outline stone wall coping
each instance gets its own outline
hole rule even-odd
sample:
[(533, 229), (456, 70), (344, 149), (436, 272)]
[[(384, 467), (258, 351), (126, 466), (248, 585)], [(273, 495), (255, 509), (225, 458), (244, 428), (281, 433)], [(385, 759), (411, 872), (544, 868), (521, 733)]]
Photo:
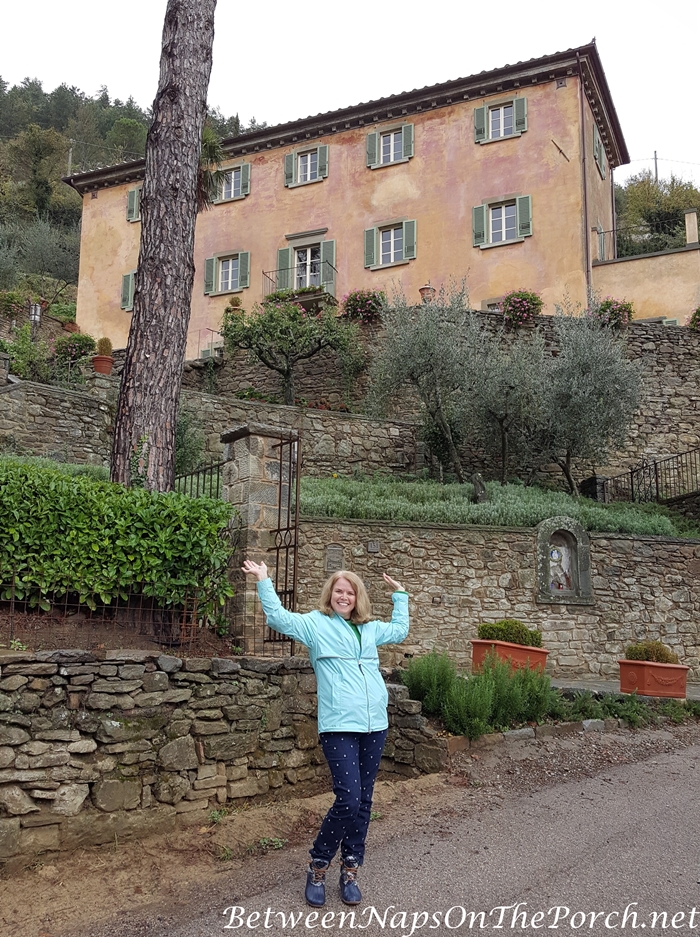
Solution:
[(230, 443), (242, 438), (254, 435), (286, 440), (298, 441), (299, 435), (298, 430), (290, 428), (289, 429), (253, 422), (235, 426), (221, 434), (220, 438), (222, 443)]
[(97, 398), (85, 391), (76, 391), (67, 389), (56, 385), (20, 380), (16, 383), (10, 384), (0, 388), (0, 393), (9, 393), (16, 390), (23, 389), (27, 391), (42, 394), (48, 394), (59, 398), (63, 397), (69, 400), (77, 398), (95, 408), (104, 410), (108, 408), (106, 403), (102, 400)]
[(700, 251), (700, 243), (695, 242), (678, 248), (664, 250), (645, 254), (633, 255), (606, 260), (596, 260), (592, 261), (592, 266), (597, 266), (610, 265), (637, 260), (641, 260), (690, 251)]
[[(346, 524), (355, 525), (365, 525), (373, 527), (390, 527), (395, 530), (407, 529), (412, 530), (419, 528), (424, 529), (463, 531), (474, 531), (492, 533), (512, 533), (527, 537), (535, 537), (537, 528), (506, 527), (470, 524), (455, 525), (418, 521), (403, 521), (398, 523), (388, 519), (360, 518), (346, 518), (317, 515), (300, 515), (300, 523), (327, 524), (338, 526)], [(593, 540), (629, 540), (645, 542), (690, 545), (700, 543), (700, 538), (677, 538), (660, 535), (646, 535), (589, 531), (588, 535)]]

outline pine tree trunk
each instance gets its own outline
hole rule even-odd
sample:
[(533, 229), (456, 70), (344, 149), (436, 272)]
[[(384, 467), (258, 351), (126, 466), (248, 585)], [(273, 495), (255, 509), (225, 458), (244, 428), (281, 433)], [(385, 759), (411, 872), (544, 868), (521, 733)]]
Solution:
[(145, 177), (141, 198), (141, 245), (135, 285), (132, 321), (118, 401), (112, 452), (111, 480), (130, 485), (132, 468), (139, 474), (144, 487), (161, 492), (173, 489), (175, 431), (183, 365), (185, 355), (194, 272), (194, 237), (197, 208), (197, 182), (208, 85), (211, 68), (216, 0), (168, 0), (163, 33), (159, 85), (153, 108), (153, 119), (147, 138)]

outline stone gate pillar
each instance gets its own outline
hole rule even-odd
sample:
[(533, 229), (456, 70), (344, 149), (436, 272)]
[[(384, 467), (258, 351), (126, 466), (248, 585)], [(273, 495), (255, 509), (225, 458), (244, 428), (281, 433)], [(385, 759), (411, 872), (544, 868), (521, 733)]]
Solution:
[(280, 444), (293, 442), (298, 444), (300, 434), (296, 430), (254, 423), (235, 426), (221, 435), (221, 440), (224, 445), (223, 498), (236, 507), (240, 514), (241, 526), (239, 545), (233, 559), (230, 577), (236, 591), (228, 611), (232, 636), (247, 654), (259, 655), (266, 650), (262, 645), (264, 626), (264, 619), (257, 599), (256, 582), (253, 578), (244, 576), (240, 568), (244, 559), (248, 558), (258, 563), (263, 561), (269, 566), (271, 579), (275, 580), (275, 552), (267, 553), (274, 544), (274, 532), (280, 524), (280, 514), (285, 518), (294, 492), (284, 463), (280, 472)]

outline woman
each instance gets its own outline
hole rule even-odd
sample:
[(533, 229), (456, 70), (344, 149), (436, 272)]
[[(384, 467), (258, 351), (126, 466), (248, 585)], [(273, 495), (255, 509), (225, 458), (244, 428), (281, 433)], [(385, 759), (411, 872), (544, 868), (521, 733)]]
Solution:
[(377, 645), (402, 642), (408, 634), (408, 596), (400, 583), (383, 574), (384, 581), (392, 587), (393, 614), (390, 622), (371, 621), (371, 606), (365, 587), (357, 574), (343, 570), (335, 572), (323, 585), (319, 610), (303, 615), (284, 610), (269, 578), (266, 565), (246, 560), (243, 565), (244, 573), (257, 576), (259, 597), (270, 627), (306, 645), (317, 677), (319, 738), (332, 775), (335, 801), (325, 818), (311, 850), (305, 895), (308, 905), (319, 908), (325, 904), (325, 875), (338, 848), (341, 852), (340, 891), (342, 901), (352, 906), (363, 899), (356, 880), (359, 867), (363, 862), (374, 785), (388, 730), (387, 704), (388, 694), (379, 669)]

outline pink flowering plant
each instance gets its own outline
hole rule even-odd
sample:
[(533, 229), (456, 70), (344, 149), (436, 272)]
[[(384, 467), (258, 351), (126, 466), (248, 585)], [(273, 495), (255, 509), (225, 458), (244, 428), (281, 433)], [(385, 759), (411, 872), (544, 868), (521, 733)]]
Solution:
[(352, 321), (359, 321), (365, 324), (371, 324), (377, 322), (380, 318), (382, 309), (386, 306), (386, 296), (383, 291), (368, 289), (358, 289), (350, 292), (343, 297), (341, 301), (343, 316)]
[(698, 306), (691, 315), (688, 321), (688, 327), (692, 330), (696, 331), (700, 331), (700, 306)]
[(619, 328), (627, 325), (633, 316), (633, 303), (622, 300), (617, 300), (611, 297), (607, 297), (598, 303), (591, 306), (587, 311), (587, 315), (591, 317), (596, 318), (604, 325), (614, 328)]
[(526, 290), (515, 290), (505, 294), (500, 307), (507, 324), (515, 327), (532, 323), (540, 313), (544, 304), (542, 299), (537, 293)]

